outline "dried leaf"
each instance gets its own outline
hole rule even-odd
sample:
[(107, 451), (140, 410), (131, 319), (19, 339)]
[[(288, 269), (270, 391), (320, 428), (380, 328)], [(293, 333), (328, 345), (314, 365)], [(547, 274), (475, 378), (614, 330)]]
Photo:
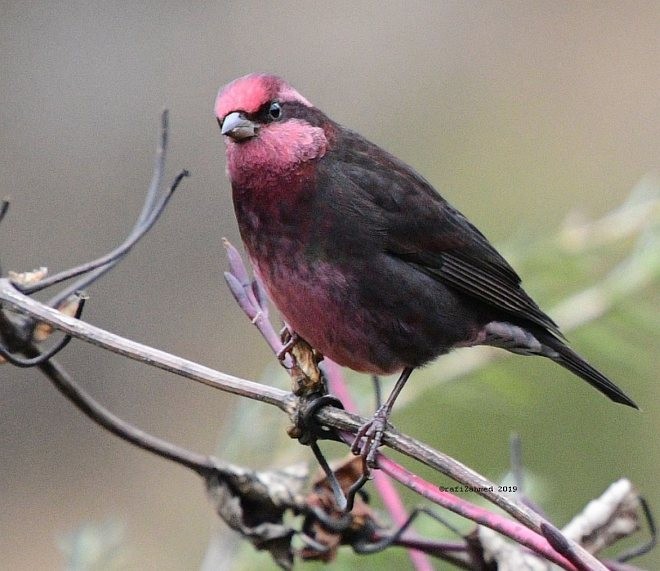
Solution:
[(580, 544), (590, 553), (595, 554), (612, 545), (622, 538), (630, 536), (640, 528), (639, 517), (641, 506), (638, 493), (629, 480), (623, 478), (610, 485), (600, 497), (588, 503), (581, 513), (574, 517), (563, 530), (564, 535)]
[[(373, 510), (361, 495), (356, 496), (353, 510), (347, 514), (340, 510), (336, 504), (336, 499), (326, 475), (321, 470), (312, 483), (312, 492), (308, 495), (306, 502), (308, 506), (319, 508), (331, 520), (345, 520), (347, 524), (338, 530), (332, 530), (322, 524), (316, 517), (308, 516), (303, 526), (303, 530), (307, 535), (326, 548), (323, 552), (308, 546), (303, 548), (300, 553), (301, 558), (307, 560), (319, 560), (327, 562), (334, 560), (338, 549), (341, 545), (369, 542), (375, 529), (380, 528)], [(352, 455), (336, 466), (333, 471), (343, 491), (347, 493), (352, 484), (362, 475), (363, 463), (361, 458)]]
[(17, 273), (19, 272), (9, 271), (8, 274), (9, 279), (16, 284), (22, 286), (29, 286), (39, 282), (45, 278), (48, 274), (48, 270), (45, 266), (28, 272)]
[(307, 481), (307, 466), (300, 464), (283, 470), (258, 472), (228, 464), (218, 464), (217, 472), (207, 478), (207, 490), (218, 514), (229, 526), (251, 542), (257, 550), (267, 550), (281, 568), (289, 570), (293, 565), (293, 551), (291, 543), (295, 530), (283, 522), (284, 515), (287, 510), (299, 511), (303, 500), (301, 492)]
[(292, 382), (292, 392), (298, 396), (305, 396), (323, 391), (323, 378), (319, 368), (318, 364), (323, 358), (321, 354), (310, 346), (307, 342), (300, 338), (298, 338), (289, 351), (293, 357), (296, 364), (290, 371)]

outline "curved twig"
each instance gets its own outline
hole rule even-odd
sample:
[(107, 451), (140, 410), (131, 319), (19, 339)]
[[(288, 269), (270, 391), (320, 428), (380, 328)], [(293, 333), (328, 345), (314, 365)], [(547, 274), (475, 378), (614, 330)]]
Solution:
[[(98, 269), (108, 270), (116, 264), (144, 235), (155, 223), (183, 178), (189, 176), (189, 171), (183, 170), (176, 176), (169, 189), (156, 203), (149, 215), (128, 237), (125, 242), (114, 250), (97, 259), (54, 275), (29, 286), (17, 286), (24, 294), (32, 294), (61, 282)], [(74, 284), (78, 288), (79, 284)], [(68, 293), (63, 298), (68, 297)], [(55, 298), (59, 298), (62, 294)]]
[(657, 544), (657, 530), (654, 518), (649, 505), (645, 498), (640, 495), (639, 499), (644, 516), (645, 516), (650, 536), (649, 540), (640, 545), (632, 547), (628, 550), (616, 556), (616, 561), (620, 563), (624, 563), (629, 561), (634, 558), (641, 556), (653, 550)]
[(163, 177), (168, 136), (168, 113), (166, 109), (161, 116), (161, 131), (156, 153), (152, 178), (141, 212), (133, 229), (124, 242), (112, 251), (97, 259), (67, 270), (60, 272), (29, 286), (17, 286), (19, 290), (26, 294), (31, 294), (80, 275), (94, 272), (93, 276), (89, 275), (57, 295), (49, 302), (54, 306), (71, 294), (71, 290), (83, 289), (92, 282), (110, 269), (137, 243), (159, 218), (166, 206), (169, 200), (183, 178), (190, 175), (187, 170), (181, 171), (170, 186), (168, 191), (159, 198), (157, 196)]
[(84, 390), (76, 384), (64, 368), (55, 360), (50, 360), (39, 365), (41, 370), (60, 392), (88, 417), (108, 431), (140, 448), (187, 467), (204, 476), (214, 471), (216, 466), (211, 457), (195, 453), (145, 432), (118, 417), (100, 404)]

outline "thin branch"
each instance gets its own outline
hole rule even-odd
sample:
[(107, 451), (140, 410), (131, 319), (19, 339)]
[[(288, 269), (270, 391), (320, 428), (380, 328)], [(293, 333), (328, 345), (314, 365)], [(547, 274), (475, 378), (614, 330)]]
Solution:
[(66, 315), (19, 292), (12, 282), (6, 278), (0, 278), (0, 305), (10, 307), (22, 314), (47, 323), (60, 330), (84, 341), (132, 359), (233, 394), (250, 398), (276, 406), (285, 411), (289, 411), (291, 402), (296, 400), (289, 392), (220, 372), (196, 363), (127, 339)]
[[(137, 343), (65, 315), (20, 293), (7, 278), (1, 278), (0, 283), (0, 301), (17, 311), (47, 323), (75, 337), (130, 358), (237, 395), (254, 399), (276, 406), (293, 416), (298, 399), (291, 394), (276, 388), (228, 375), (156, 349)], [(537, 533), (541, 533), (541, 525), (550, 525), (537, 514), (527, 508), (489, 490), (496, 489), (495, 485), (455, 460), (432, 449), (424, 444), (389, 429), (384, 435), (384, 442), (390, 447), (411, 457), (472, 488), (481, 488), (480, 495), (492, 502)], [(317, 414), (318, 420), (324, 425), (355, 434), (365, 420), (335, 408), (323, 408)], [(573, 544), (580, 561), (586, 561), (586, 568), (597, 570), (605, 569), (598, 561), (575, 544)]]
[(154, 159), (154, 164), (152, 176), (146, 195), (142, 210), (137, 221), (136, 226), (138, 226), (145, 221), (149, 214), (153, 209), (160, 186), (164, 175), (169, 133), (169, 111), (165, 108), (161, 114), (161, 123), (160, 138), (157, 147)]
[(464, 569), (474, 569), (466, 549), (466, 541), (442, 542), (420, 538), (416, 535), (407, 534), (407, 530), (419, 515), (425, 514), (447, 527), (460, 537), (461, 534), (442, 518), (430, 509), (423, 507), (419, 507), (412, 510), (395, 533), (385, 534), (376, 531), (372, 543), (359, 547), (355, 550), (361, 554), (379, 552), (391, 545), (395, 545), (406, 548), (415, 552), (434, 556), (451, 563), (455, 566)]
[(649, 530), (650, 536), (649, 540), (641, 545), (635, 546), (617, 556), (616, 561), (620, 563), (624, 563), (651, 551), (657, 546), (657, 530), (654, 518), (649, 505), (645, 498), (640, 495), (639, 499), (647, 524)]
[[(464, 542), (455, 542), (431, 540), (408, 535), (404, 534), (404, 536), (392, 543), (394, 545), (426, 554), (441, 559), (450, 563), (454, 566), (461, 569), (472, 570), (474, 567), (468, 555), (465, 553), (466, 549)], [(380, 534), (376, 532), (375, 539), (377, 540), (381, 538)]]
[[(147, 218), (137, 228), (131, 232), (125, 242), (114, 250), (92, 261), (54, 275), (28, 287), (17, 286), (24, 294), (32, 294), (61, 282), (98, 269), (99, 273), (94, 279), (117, 264), (148, 231), (158, 219), (164, 210), (171, 197), (183, 178), (189, 176), (188, 171), (183, 170), (176, 176), (169, 189), (157, 202)], [(55, 297), (56, 300), (64, 299), (71, 294), (68, 290)], [(90, 279), (86, 278), (82, 285), (89, 283)], [(75, 289), (79, 289), (80, 283), (75, 283)]]
[(516, 496), (520, 502), (545, 518), (547, 516), (540, 507), (526, 495), (525, 488), (524, 473), (522, 457), (522, 442), (520, 436), (514, 433), (510, 437), (509, 448), (510, 446), (510, 462), (512, 478), (517, 487)]
[(138, 447), (187, 467), (204, 476), (214, 471), (216, 465), (211, 457), (198, 454), (187, 450), (143, 431), (118, 417), (100, 404), (84, 390), (76, 384), (64, 368), (55, 359), (39, 364), (40, 369), (62, 394), (89, 418), (99, 425), (122, 439), (131, 443)]
[(53, 306), (76, 290), (83, 289), (90, 283), (112, 268), (137, 243), (159, 218), (183, 177), (189, 176), (188, 171), (183, 171), (175, 178), (168, 191), (157, 200), (157, 195), (163, 177), (167, 145), (168, 125), (168, 113), (166, 109), (161, 116), (161, 132), (156, 152), (154, 168), (150, 185), (141, 212), (133, 229), (124, 242), (114, 250), (95, 260), (56, 274), (37, 283), (29, 286), (18, 286), (21, 291), (26, 294), (31, 294), (61, 282), (96, 270), (94, 277), (88, 276), (70, 287), (71, 291), (62, 292), (51, 301)]
[(307, 506), (303, 503), (302, 486), (307, 479), (307, 470), (294, 466), (280, 471), (258, 472), (223, 462), (214, 457), (197, 454), (140, 430), (107, 410), (76, 384), (62, 366), (52, 360), (42, 364), (40, 368), (45, 375), (65, 397), (94, 422), (124, 440), (141, 448), (192, 470), (204, 479), (209, 496), (218, 514), (229, 526), (251, 542), (259, 549), (268, 549), (277, 563), (289, 570), (293, 562), (293, 551), (289, 541), (296, 531), (285, 523), (283, 517), (287, 510), (295, 514), (304, 513)]
[[(4, 198), (0, 204), (0, 223), (3, 221), (8, 211), (10, 206), (10, 202), (8, 198)], [(0, 265), (0, 275), (4, 274), (3, 273)]]
[[(537, 533), (531, 534), (527, 527), (541, 529), (531, 520), (526, 528), (517, 523), (505, 520), (500, 520), (493, 526), (496, 515), (482, 508), (463, 501), (459, 501), (453, 495), (442, 491), (436, 486), (420, 485), (420, 480), (416, 475), (397, 464), (379, 455), (379, 467), (388, 474), (422, 496), (455, 513), (504, 534), (519, 543), (525, 546), (566, 570), (584, 569), (591, 570), (596, 569), (606, 571), (605, 567), (588, 553), (584, 552), (584, 557), (580, 558), (580, 565), (574, 565), (555, 550), (541, 534)], [(526, 514), (521, 517), (526, 519)], [(547, 525), (543, 521), (541, 525)]]
[[(161, 125), (160, 136), (155, 155), (152, 176), (145, 198), (142, 209), (131, 232), (139, 232), (150, 214), (155, 210), (154, 205), (164, 176), (169, 127), (169, 113), (166, 108), (161, 115)], [(65, 299), (72, 292), (85, 289), (113, 268), (122, 257), (116, 259), (92, 271), (51, 298), (48, 303), (51, 307), (58, 307), (61, 301)]]
[(0, 205), (0, 223), (2, 222), (9, 209), (10, 203), (8, 199), (4, 199)]

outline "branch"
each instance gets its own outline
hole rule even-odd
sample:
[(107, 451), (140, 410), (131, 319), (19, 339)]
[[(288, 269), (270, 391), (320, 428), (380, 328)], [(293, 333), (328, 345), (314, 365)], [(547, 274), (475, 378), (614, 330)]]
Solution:
[(66, 370), (56, 361), (52, 359), (39, 365), (40, 369), (62, 394), (91, 419), (105, 429), (126, 441), (161, 457), (175, 462), (189, 468), (203, 476), (207, 476), (215, 470), (217, 463), (211, 457), (194, 453), (143, 431), (118, 417), (97, 402), (85, 391), (76, 384)]
[(236, 395), (250, 398), (276, 406), (285, 411), (289, 409), (292, 396), (286, 391), (223, 373), (185, 359), (122, 337), (66, 315), (21, 293), (8, 278), (0, 278), (0, 305), (10, 308), (37, 321), (44, 322), (72, 336), (94, 345), (143, 363), (159, 368), (207, 385)]
[[(45, 322), (74, 337), (132, 359), (179, 375), (229, 393), (253, 399), (276, 406), (294, 418), (298, 411), (299, 399), (286, 391), (216, 371), (193, 362), (127, 339), (63, 314), (30, 298), (18, 291), (8, 279), (0, 278), (0, 301), (3, 307), (7, 306), (36, 320)], [(543, 525), (547, 529), (559, 531), (528, 508), (490, 490), (497, 489), (495, 484), (453, 459), (432, 449), (426, 445), (392, 430), (386, 430), (383, 440), (389, 447), (411, 457), (447, 475), (463, 485), (480, 490), (479, 494), (505, 511), (539, 535), (544, 535)], [(324, 425), (354, 434), (366, 420), (338, 409), (327, 407), (317, 413), (318, 420)], [(570, 542), (571, 547), (580, 566), (574, 567), (599, 570), (605, 569), (598, 561), (575, 544)], [(575, 569), (566, 565), (565, 569)]]
[(72, 278), (85, 274), (85, 277), (60, 293), (48, 303), (52, 306), (56, 306), (74, 292), (83, 289), (114, 267), (151, 228), (159, 218), (176, 189), (183, 178), (189, 176), (188, 171), (184, 170), (179, 173), (170, 186), (169, 190), (158, 199), (158, 193), (164, 173), (168, 136), (168, 111), (164, 110), (161, 116), (161, 129), (159, 141), (156, 152), (152, 177), (141, 212), (133, 229), (127, 238), (120, 246), (103, 256), (93, 261), (59, 273), (32, 284), (25, 285), (17, 284), (18, 289), (26, 294), (32, 294)]
[(8, 199), (3, 199), (1, 203), (0, 204), (0, 224), (6, 215), (9, 209), (10, 203)]

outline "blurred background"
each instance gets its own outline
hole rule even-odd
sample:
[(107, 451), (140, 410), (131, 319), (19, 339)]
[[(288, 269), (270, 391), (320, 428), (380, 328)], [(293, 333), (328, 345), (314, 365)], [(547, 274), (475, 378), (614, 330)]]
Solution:
[[(0, 255), (4, 272), (46, 266), (54, 272), (98, 256), (122, 241), (136, 219), (149, 181), (161, 109), (171, 109), (169, 177), (184, 167), (191, 171), (160, 222), (124, 262), (92, 288), (84, 318), (105, 329), (239, 376), (288, 386), (262, 341), (232, 300), (221, 275), (226, 265), (220, 237), (239, 243), (224, 165), (224, 149), (212, 111), (214, 96), (222, 84), (253, 70), (280, 73), (332, 118), (358, 131), (413, 165), (505, 252), (523, 276), (529, 292), (552, 314), (553, 305), (602, 279), (634, 249), (634, 238), (573, 252), (553, 238), (567, 219), (587, 220), (617, 208), (635, 188), (656, 189), (660, 161), (660, 5), (654, 1), (582, 3), (372, 2), (0, 2), (0, 194), (11, 197), (12, 209), (0, 228)], [(435, 382), (444, 375), (442, 361), (413, 377), (409, 397), (393, 417), (396, 425), (498, 481), (508, 470), (508, 434), (521, 434), (532, 494), (560, 527), (618, 477), (629, 476), (659, 515), (658, 280), (619, 300), (604, 317), (568, 334), (575, 348), (613, 377), (643, 408), (641, 414), (613, 404), (553, 364), (519, 357), (501, 362), (457, 382)], [(38, 372), (3, 366), (0, 377), (0, 569), (88, 569), (97, 549), (98, 569), (197, 569), (213, 538), (225, 569), (272, 565), (265, 554), (254, 556), (216, 521), (200, 480), (184, 469), (133, 448), (95, 426), (58, 394)], [(313, 457), (285, 438), (285, 416), (74, 341), (59, 358), (78, 382), (113, 412), (142, 428), (191, 449), (261, 469)], [(373, 407), (368, 377), (349, 375), (367, 414)], [(377, 560), (341, 555), (343, 564), (369, 569)], [(391, 551), (386, 561), (407, 565), (406, 553)], [(660, 556), (652, 553), (638, 563), (660, 569)]]

